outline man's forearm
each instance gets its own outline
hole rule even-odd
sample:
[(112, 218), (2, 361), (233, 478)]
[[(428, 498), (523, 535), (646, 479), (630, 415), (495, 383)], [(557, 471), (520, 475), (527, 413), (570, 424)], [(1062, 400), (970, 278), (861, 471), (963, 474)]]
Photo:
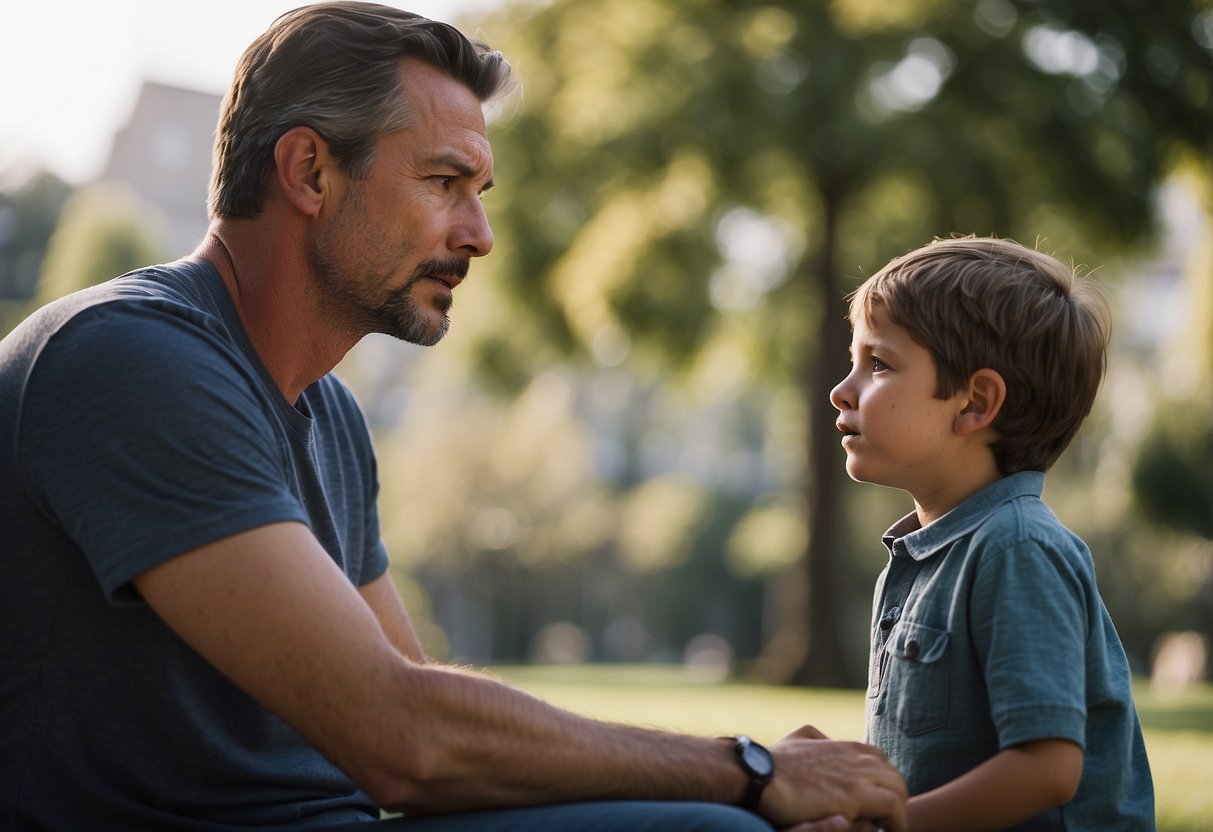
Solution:
[[(302, 524), (282, 523), (242, 533), (172, 559), (136, 577), (136, 587), (159, 616), (203, 658), (298, 731), (382, 805), (430, 812), (602, 798), (684, 799), (736, 803), (748, 782), (729, 742), (606, 724), (571, 714), (485, 676), (413, 661), (389, 638), (367, 599), (356, 591)], [(905, 783), (877, 751), (867, 746), (795, 736), (773, 744), (777, 771), (760, 808), (778, 826), (841, 812), (848, 817), (889, 818), (881, 824), (891, 832), (903, 829)]]
[[(589, 720), (553, 706), (482, 675), (432, 665), (411, 668), (406, 688), (422, 699), (414, 713), (428, 714), (408, 743), (413, 750), (409, 770), (380, 784), (373, 794), (387, 807), (426, 812), (618, 798), (703, 801), (737, 804), (750, 780), (737, 759), (732, 739), (709, 739)], [(770, 746), (776, 761), (775, 774), (760, 803), (760, 813), (779, 828), (838, 814), (852, 820), (868, 819), (889, 832), (905, 832), (905, 785), (899, 774), (875, 748), (859, 743), (829, 741), (807, 726)]]
[(617, 798), (698, 800), (729, 803), (739, 801), (748, 780), (735, 759), (731, 741), (700, 738), (597, 722), (554, 707), (526, 693), (483, 675), (431, 665), (406, 669), (396, 730), (385, 731), (383, 736), (397, 735), (374, 752), (382, 770), (366, 776), (373, 795), (385, 807), (423, 812)]

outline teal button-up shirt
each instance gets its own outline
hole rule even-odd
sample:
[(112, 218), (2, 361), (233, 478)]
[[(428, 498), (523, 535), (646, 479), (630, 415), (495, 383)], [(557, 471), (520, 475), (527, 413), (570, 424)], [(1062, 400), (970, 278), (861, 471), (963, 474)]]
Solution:
[(867, 741), (881, 748), (906, 777), (911, 794), (923, 793), (951, 781), (1002, 750), (1035, 739), (1062, 738), (1085, 748), (1084, 771), (1077, 796), (1070, 802), (1016, 828), (1039, 830), (1151, 830), (1155, 828), (1152, 780), (1130, 687), (1130, 675), (1123, 647), (1099, 595), (1089, 549), (1041, 502), (1044, 474), (1023, 471), (988, 486), (924, 529), (912, 512), (889, 529), (883, 539), (891, 557), (875, 588), (867, 708)]

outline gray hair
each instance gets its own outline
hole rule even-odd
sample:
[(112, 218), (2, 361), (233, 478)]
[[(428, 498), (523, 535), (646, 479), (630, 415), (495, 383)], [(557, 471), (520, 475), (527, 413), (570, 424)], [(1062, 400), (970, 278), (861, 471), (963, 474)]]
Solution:
[(511, 69), (500, 53), (477, 41), (470, 40), (450, 25), (387, 6), (361, 2), (328, 2), (303, 7), (285, 14), (247, 48), (237, 66), (232, 85), (223, 101), (217, 130), (208, 206), (211, 218), (253, 218), (261, 212), (267, 195), (267, 176), (273, 168), (274, 149), (281, 135), (296, 126), (308, 126), (322, 136), (341, 168), (357, 178), (367, 175), (378, 137), (408, 126), (412, 115), (400, 85), (400, 60), (411, 57), (432, 65), (468, 87), (483, 104), (509, 89)]

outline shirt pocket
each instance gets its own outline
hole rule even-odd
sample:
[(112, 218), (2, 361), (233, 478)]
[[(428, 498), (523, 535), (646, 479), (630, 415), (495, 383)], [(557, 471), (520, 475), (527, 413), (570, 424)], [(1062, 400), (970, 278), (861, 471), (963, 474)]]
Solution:
[(920, 735), (944, 728), (948, 722), (950, 675), (949, 632), (915, 622), (903, 620), (894, 630), (886, 644), (889, 695), (895, 703), (895, 718), (900, 729), (907, 736)]

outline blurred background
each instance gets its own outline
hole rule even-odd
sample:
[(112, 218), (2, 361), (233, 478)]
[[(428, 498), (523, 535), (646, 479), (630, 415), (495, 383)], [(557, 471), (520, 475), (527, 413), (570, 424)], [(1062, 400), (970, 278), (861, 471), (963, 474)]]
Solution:
[[(912, 506), (906, 494), (847, 480), (827, 392), (847, 369), (846, 293), (892, 257), (951, 233), (1000, 234), (1053, 253), (1098, 281), (1114, 306), (1116, 329), (1108, 377), (1090, 420), (1050, 476), (1045, 499), (1092, 546), (1101, 588), (1137, 673), (1174, 687), (1207, 677), (1213, 588), (1213, 3), (1133, 0), (551, 0), (465, 0), (398, 4), (452, 23), (500, 48), (515, 66), (522, 90), (491, 113), (497, 187), (484, 198), (498, 241), (458, 293), (450, 336), (432, 351), (369, 337), (337, 369), (359, 392), (380, 449), (383, 525), (397, 578), (433, 657), (476, 664), (675, 663), (703, 677), (838, 687), (863, 686), (872, 584), (885, 560), (879, 534)], [(241, 50), (294, 2), (147, 0), (46, 4), (0, 2), (0, 334), (45, 301), (136, 266), (185, 256), (203, 236), (211, 138), (220, 98)]]

